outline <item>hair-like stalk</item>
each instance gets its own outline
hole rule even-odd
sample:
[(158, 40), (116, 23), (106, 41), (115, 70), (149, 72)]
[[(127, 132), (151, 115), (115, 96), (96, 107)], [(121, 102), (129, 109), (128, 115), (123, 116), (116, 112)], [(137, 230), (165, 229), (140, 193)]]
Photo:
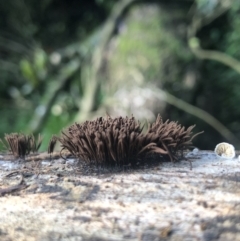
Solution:
[(31, 153), (37, 153), (40, 147), (42, 142), (42, 138), (40, 134), (39, 135), (37, 141), (33, 135), (25, 135), (21, 133), (12, 133), (10, 134), (5, 134), (5, 139), (6, 143), (4, 143), (1, 139), (1, 141), (7, 150), (11, 152), (15, 157), (24, 159), (26, 155), (30, 154)]

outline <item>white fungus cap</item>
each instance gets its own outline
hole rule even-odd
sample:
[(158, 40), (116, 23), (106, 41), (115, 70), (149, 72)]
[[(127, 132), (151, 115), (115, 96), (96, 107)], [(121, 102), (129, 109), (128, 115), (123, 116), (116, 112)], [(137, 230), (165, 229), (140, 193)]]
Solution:
[(228, 143), (224, 142), (220, 143), (215, 147), (215, 150), (214, 150), (217, 155), (224, 158), (229, 159), (233, 159), (235, 156), (235, 150), (234, 146)]

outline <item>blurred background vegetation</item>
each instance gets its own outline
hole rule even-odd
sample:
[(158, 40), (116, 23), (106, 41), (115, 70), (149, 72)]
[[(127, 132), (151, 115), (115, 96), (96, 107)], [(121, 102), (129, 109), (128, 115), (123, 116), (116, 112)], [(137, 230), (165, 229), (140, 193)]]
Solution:
[(196, 124), (195, 133), (204, 129), (205, 133), (197, 138), (193, 144), (202, 149), (212, 149), (220, 142), (225, 141), (233, 143), (236, 148), (240, 149), (240, 61), (240, 0), (145, 0), (140, 1), (132, 0), (10, 0), (0, 2), (0, 118), (0, 138), (6, 133), (16, 132), (31, 133), (44, 135), (43, 151), (45, 149), (52, 134), (59, 134), (61, 130), (76, 121), (80, 122), (108, 114), (112, 116), (131, 115), (142, 121), (153, 121), (159, 112), (164, 119), (174, 120), (186, 126)]

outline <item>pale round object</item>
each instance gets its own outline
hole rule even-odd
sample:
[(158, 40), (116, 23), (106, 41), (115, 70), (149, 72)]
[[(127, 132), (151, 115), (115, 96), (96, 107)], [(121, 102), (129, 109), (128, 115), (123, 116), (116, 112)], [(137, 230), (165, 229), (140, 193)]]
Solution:
[(194, 148), (192, 151), (193, 154), (197, 154), (199, 151), (199, 149), (198, 148)]
[(220, 143), (215, 147), (215, 152), (218, 156), (228, 159), (233, 159), (235, 156), (235, 150), (234, 146), (228, 143), (224, 142)]

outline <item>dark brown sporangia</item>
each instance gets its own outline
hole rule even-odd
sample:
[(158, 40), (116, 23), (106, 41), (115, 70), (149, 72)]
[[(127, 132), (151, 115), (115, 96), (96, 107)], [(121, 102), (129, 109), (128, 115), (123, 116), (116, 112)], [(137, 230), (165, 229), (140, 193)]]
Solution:
[(53, 135), (49, 142), (48, 147), (48, 152), (49, 154), (53, 153), (56, 143), (58, 139), (57, 137)]
[(156, 120), (153, 124), (148, 124), (148, 129), (146, 133), (142, 133), (143, 127), (139, 121), (136, 121), (134, 117), (128, 118), (129, 117), (123, 118), (122, 117), (114, 118), (108, 117), (105, 119), (101, 117), (93, 121), (87, 121), (82, 124), (75, 123), (66, 130), (58, 140), (61, 144), (63, 150), (67, 150), (74, 156), (82, 160), (90, 163), (119, 166), (128, 165), (134, 166), (145, 159), (151, 154), (158, 154), (159, 157), (165, 157), (172, 161), (177, 161), (183, 155), (183, 151), (191, 147), (193, 138), (200, 133), (192, 136), (192, 130), (195, 126), (191, 126), (187, 129), (176, 122), (170, 121), (163, 122), (159, 114)]
[(38, 140), (35, 139), (33, 135), (25, 135), (21, 133), (13, 133), (9, 134), (5, 134), (6, 145), (2, 140), (2, 142), (7, 149), (16, 157), (20, 158), (24, 158), (27, 155), (31, 153), (37, 153), (37, 152), (40, 147), (42, 142), (42, 138), (39, 134), (38, 139)]

